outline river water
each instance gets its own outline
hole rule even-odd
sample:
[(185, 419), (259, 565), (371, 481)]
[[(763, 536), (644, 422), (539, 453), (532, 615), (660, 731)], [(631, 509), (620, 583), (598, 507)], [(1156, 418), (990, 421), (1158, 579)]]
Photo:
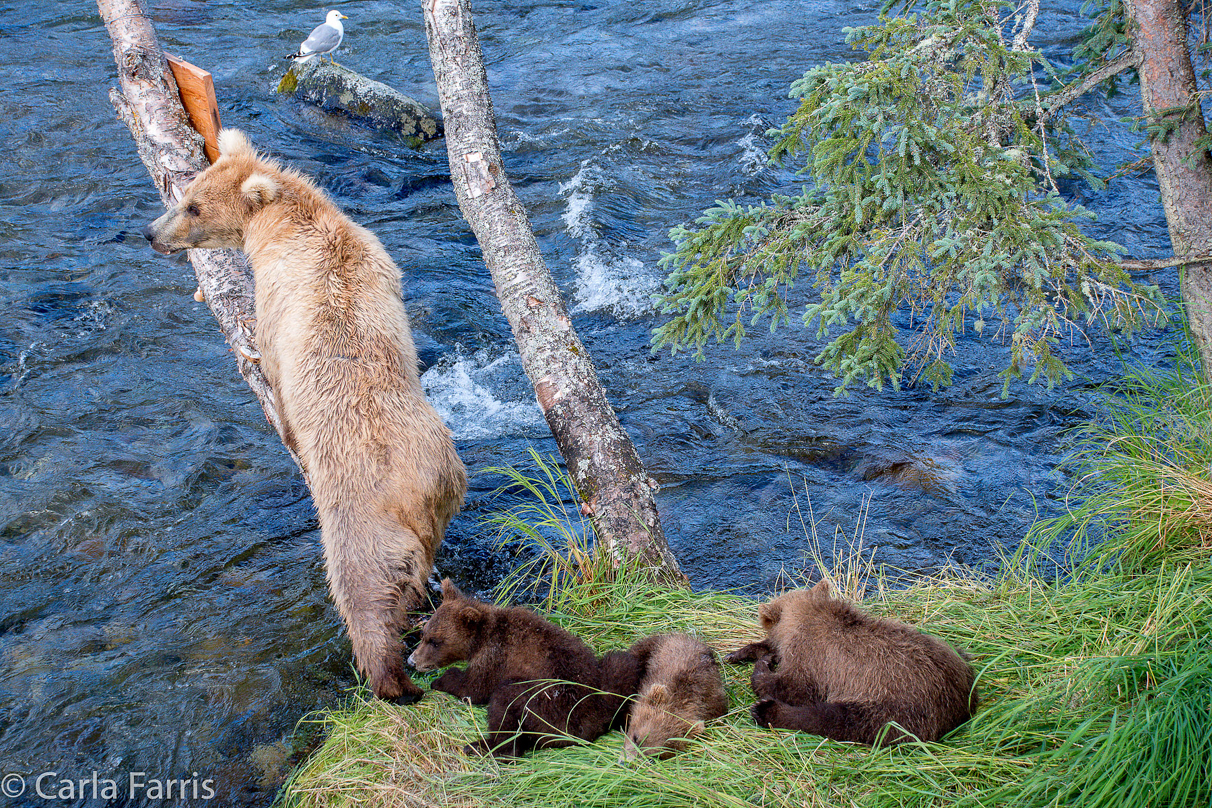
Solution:
[[(160, 210), (158, 199), (106, 97), (116, 71), (97, 8), (83, 0), (2, 4), (6, 113), (0, 125), (9, 148), (0, 173), (0, 674), (0, 776), (17, 773), (26, 792), (11, 805), (158, 804), (149, 785), (131, 792), (129, 779), (212, 781), (223, 805), (268, 805), (295, 750), (293, 728), (308, 711), (334, 706), (353, 681), (348, 646), (326, 596), (315, 517), (303, 482), (239, 377), (206, 309), (194, 301), (189, 263), (153, 254), (138, 233)], [(658, 499), (667, 536), (695, 587), (738, 587), (757, 596), (811, 567), (798, 511), (812, 504), (828, 554), (836, 529), (849, 536), (859, 528), (876, 561), (916, 572), (953, 564), (985, 568), (1018, 542), (1037, 511), (1053, 512), (1068, 483), (1056, 470), (1066, 430), (1092, 415), (1094, 386), (1121, 366), (1105, 338), (1072, 346), (1075, 381), (1051, 390), (1018, 386), (1003, 400), (997, 371), (1006, 347), (964, 341), (952, 389), (831, 395), (835, 382), (813, 366), (817, 341), (797, 326), (755, 336), (741, 350), (713, 345), (702, 362), (649, 352), (666, 232), (723, 197), (749, 198), (788, 186), (790, 176), (764, 166), (765, 132), (791, 112), (785, 90), (810, 64), (849, 58), (840, 28), (874, 20), (877, 4), (812, 0), (587, 0), (543, 3), (523, 0), (476, 8), (507, 167), (621, 418), (662, 489)], [(493, 508), (491, 466), (526, 464), (526, 448), (554, 452), (478, 253), (449, 188), (444, 142), (411, 152), (398, 141), (272, 94), (289, 54), (325, 11), (289, 0), (259, 3), (158, 0), (152, 10), (164, 45), (214, 73), (224, 123), (245, 128), (261, 148), (312, 175), (357, 220), (375, 230), (402, 268), (427, 391), (446, 419), (472, 475), (467, 508), (450, 529), (438, 568), (474, 589), (486, 590), (509, 568), (480, 522)], [(414, 4), (349, 0), (342, 63), (436, 106), (420, 11)], [(1154, 180), (1148, 176), (1124, 179), (1102, 195), (1077, 192), (1101, 218), (1097, 234), (1117, 238), (1136, 256), (1161, 255), (1169, 245)], [(1040, 26), (1058, 57), (1081, 28), (1074, 2), (1046, 10)], [(1090, 143), (1107, 162), (1129, 159), (1137, 137), (1115, 124), (1091, 127)], [(1126, 347), (1136, 362), (1169, 362), (1171, 337), (1145, 334)], [(1110, 103), (1094, 99), (1088, 111), (1108, 120), (1135, 113), (1130, 92)], [(105, 799), (104, 780), (118, 782), (119, 799)], [(1174, 294), (1172, 274), (1154, 279)]]

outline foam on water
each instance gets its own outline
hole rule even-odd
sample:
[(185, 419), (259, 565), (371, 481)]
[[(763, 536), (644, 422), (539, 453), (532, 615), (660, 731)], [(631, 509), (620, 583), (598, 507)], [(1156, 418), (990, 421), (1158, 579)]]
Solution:
[(574, 266), (577, 272), (577, 301), (573, 311), (609, 311), (619, 317), (637, 317), (653, 311), (652, 297), (659, 289), (659, 280), (647, 274), (647, 268), (640, 260), (629, 256), (604, 256), (599, 253), (596, 245), (590, 244), (574, 259)]
[(593, 190), (590, 184), (600, 182), (600, 171), (589, 160), (585, 160), (576, 174), (566, 183), (560, 183), (559, 192), (567, 195), (566, 208), (562, 217), (568, 232), (573, 238), (580, 240), (594, 237), (591, 227), (592, 220), (590, 215), (593, 208)]
[(748, 176), (757, 176), (767, 169), (768, 163), (768, 150), (770, 145), (767, 141), (765, 134), (767, 127), (766, 123), (760, 116), (755, 114), (745, 122), (750, 131), (736, 142), (743, 149), (739, 159), (741, 170)]
[(486, 351), (480, 350), (470, 357), (458, 352), (453, 359), (445, 358), (425, 371), (420, 380), (426, 396), (458, 440), (471, 440), (536, 433), (541, 434), (546, 430), (545, 422), (524, 374), (518, 354), (508, 353), (492, 359)]
[(576, 174), (566, 183), (560, 183), (560, 194), (567, 194), (565, 211), (562, 218), (569, 235), (579, 242), (578, 252), (573, 261), (576, 277), (574, 311), (607, 311), (621, 318), (631, 318), (650, 313), (654, 308), (652, 297), (659, 289), (659, 281), (638, 258), (624, 254), (616, 254), (616, 249), (596, 233), (592, 215), (594, 207), (594, 189), (603, 184), (600, 169), (589, 160), (585, 160)]

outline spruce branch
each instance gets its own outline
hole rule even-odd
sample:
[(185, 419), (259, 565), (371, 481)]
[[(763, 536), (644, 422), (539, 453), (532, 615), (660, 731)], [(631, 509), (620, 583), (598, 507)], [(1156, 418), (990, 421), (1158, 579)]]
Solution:
[(1044, 122), (1048, 122), (1067, 105), (1085, 94), (1104, 81), (1127, 70), (1138, 67), (1143, 59), (1137, 51), (1128, 51), (1074, 83), (1063, 87), (1046, 99), (1042, 114)]

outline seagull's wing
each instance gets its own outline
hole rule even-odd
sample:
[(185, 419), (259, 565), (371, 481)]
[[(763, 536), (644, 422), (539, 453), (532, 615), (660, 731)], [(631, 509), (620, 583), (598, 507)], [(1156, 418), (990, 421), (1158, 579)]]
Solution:
[(321, 54), (334, 50), (340, 43), (342, 39), (342, 32), (336, 28), (325, 23), (315, 28), (304, 42), (300, 45), (300, 54), (305, 55), (320, 53)]

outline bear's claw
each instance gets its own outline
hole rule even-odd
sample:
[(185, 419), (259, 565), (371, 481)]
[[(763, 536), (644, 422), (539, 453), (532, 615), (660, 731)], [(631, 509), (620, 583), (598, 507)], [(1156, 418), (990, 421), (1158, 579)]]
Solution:
[(768, 728), (771, 726), (770, 713), (777, 708), (777, 703), (774, 699), (766, 698), (754, 704), (750, 709), (751, 715), (754, 721), (758, 726)]

